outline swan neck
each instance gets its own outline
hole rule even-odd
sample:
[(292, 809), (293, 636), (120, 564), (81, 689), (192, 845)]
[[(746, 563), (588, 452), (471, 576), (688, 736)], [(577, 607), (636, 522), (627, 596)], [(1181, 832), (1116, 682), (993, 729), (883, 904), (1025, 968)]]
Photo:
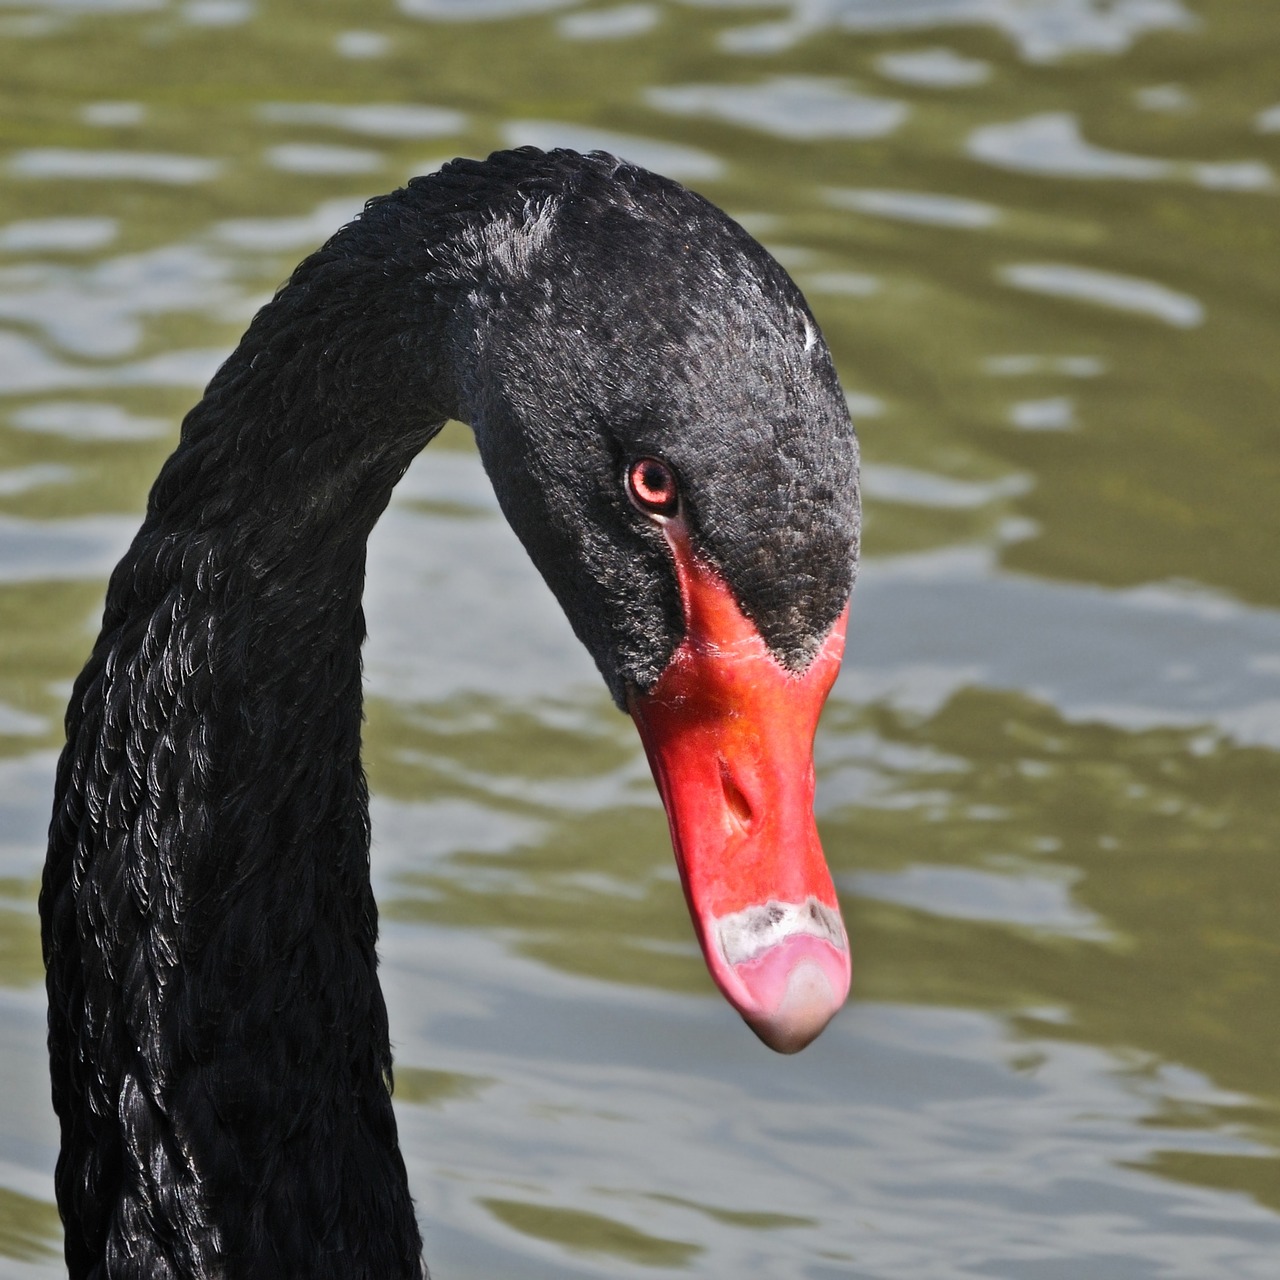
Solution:
[[(57, 1185), (71, 1276), (97, 1274), (104, 1258), (126, 1259), (111, 1275), (421, 1275), (421, 1246), (390, 1100), (391, 1059), (386, 1009), (376, 976), (377, 913), (370, 885), (368, 795), (360, 759), (362, 594), (367, 537), (404, 468), (443, 420), (431, 378), (385, 380), (381, 397), (369, 394), (378, 340), (357, 328), (300, 322), (288, 289), (262, 314), (184, 423), (181, 441), (154, 486), (144, 524), (110, 583), (102, 633), (72, 696), (42, 896), (55, 1102), (64, 1130)], [(324, 350), (343, 372), (326, 374)], [(290, 382), (310, 365), (310, 382)]]

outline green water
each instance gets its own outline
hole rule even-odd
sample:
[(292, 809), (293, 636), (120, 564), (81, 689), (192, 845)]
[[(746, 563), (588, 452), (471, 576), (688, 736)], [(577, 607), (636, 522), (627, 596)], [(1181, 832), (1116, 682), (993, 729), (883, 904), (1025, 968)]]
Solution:
[(186, 409), (262, 298), (363, 200), (446, 158), (524, 142), (607, 147), (687, 181), (746, 223), (802, 283), (833, 348), (863, 440), (868, 525), (847, 661), (818, 741), (820, 823), (855, 945), (855, 1000), (820, 1042), (795, 1061), (768, 1055), (714, 995), (693, 943), (656, 798), (637, 742), (497, 513), (465, 430), (451, 427), (407, 476), (370, 549), (367, 748), (402, 1134), (434, 1272), (440, 1279), (677, 1273), (815, 1278), (1270, 1277), (1280, 1254), (1280, 853), (1280, 429), (1280, 26), (1272, 5), (1185, 0), (861, 0), (588, 4), (510, 0), (9, 2), (0, 7), (0, 1196), (0, 1276), (57, 1273), (35, 893), (64, 697), (91, 641), (104, 584)]

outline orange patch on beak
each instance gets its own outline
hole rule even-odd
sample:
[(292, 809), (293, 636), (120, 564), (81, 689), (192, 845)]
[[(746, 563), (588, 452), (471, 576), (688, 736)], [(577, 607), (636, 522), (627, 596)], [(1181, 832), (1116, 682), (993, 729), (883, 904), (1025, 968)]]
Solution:
[(685, 637), (652, 690), (630, 694), (629, 703), (667, 813), (682, 884), (708, 968), (723, 993), (767, 1045), (781, 1052), (797, 1052), (819, 1034), (847, 997), (851, 974), (848, 942), (814, 820), (813, 740), (821, 709), (838, 673), (847, 626), (847, 605), (804, 674), (790, 673), (776, 660), (718, 572), (695, 556), (683, 520), (677, 516), (662, 523), (675, 560), (684, 613)]

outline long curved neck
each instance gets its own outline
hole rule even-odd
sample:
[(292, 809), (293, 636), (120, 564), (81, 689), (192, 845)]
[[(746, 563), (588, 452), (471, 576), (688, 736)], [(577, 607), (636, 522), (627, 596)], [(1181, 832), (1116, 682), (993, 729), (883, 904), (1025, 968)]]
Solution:
[(444, 335), (423, 324), (407, 361), (402, 333), (354, 283), (361, 264), (317, 254), (262, 314), (184, 424), (182, 441), (155, 483), (144, 525), (110, 583), (102, 633), (70, 704), (42, 897), (54, 1096), (64, 1135), (56, 1182), (72, 1277), (420, 1277), (421, 1245), (389, 1100), (391, 1064), (386, 1014), (376, 977), (376, 910), (370, 888), (367, 790), (360, 763), (362, 594), (366, 538), (401, 473), (451, 409), (437, 355)]

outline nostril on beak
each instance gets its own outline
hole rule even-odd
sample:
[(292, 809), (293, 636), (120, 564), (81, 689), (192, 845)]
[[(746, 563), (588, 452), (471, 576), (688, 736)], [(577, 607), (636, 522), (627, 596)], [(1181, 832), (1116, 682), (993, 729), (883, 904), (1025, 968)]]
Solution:
[(730, 812), (743, 828), (750, 828), (753, 817), (752, 808), (747, 798), (735, 781), (726, 761), (721, 759), (719, 763), (722, 786), (727, 806)]

